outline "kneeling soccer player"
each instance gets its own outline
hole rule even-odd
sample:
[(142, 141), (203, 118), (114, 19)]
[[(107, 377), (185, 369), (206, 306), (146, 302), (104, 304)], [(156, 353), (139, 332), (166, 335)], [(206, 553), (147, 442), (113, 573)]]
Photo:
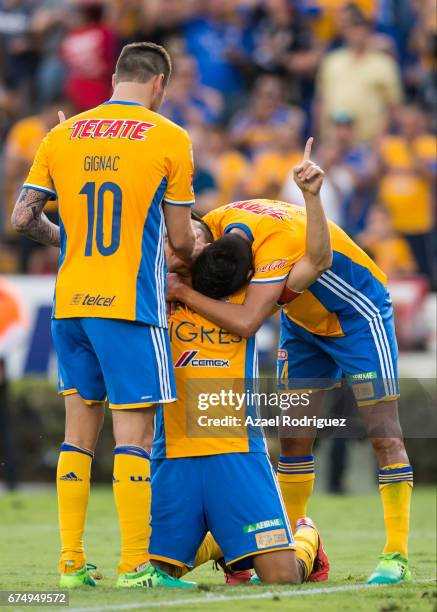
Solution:
[[(196, 585), (172, 578), (195, 566), (196, 553), (209, 530), (222, 551), (211, 558), (224, 557), (226, 565), (238, 570), (254, 567), (261, 581), (267, 583), (298, 583), (308, 580), (327, 580), (329, 565), (316, 528), (309, 518), (297, 521), (294, 539), (292, 534), (275, 474), (268, 456), (264, 437), (257, 431), (254, 436), (244, 424), (244, 414), (254, 414), (256, 407), (247, 402), (242, 412), (242, 424), (221, 431), (199, 426), (198, 416), (207, 417), (207, 412), (200, 411), (197, 402), (198, 392), (222, 388), (235, 388), (235, 381), (241, 382), (241, 389), (250, 388), (257, 375), (257, 354), (254, 337), (247, 339), (227, 332), (185, 307), (178, 307), (170, 319), (169, 333), (176, 379), (178, 402), (157, 410), (155, 438), (152, 453), (152, 491), (150, 556), (153, 566), (146, 566), (142, 577), (136, 576), (143, 586), (159, 586), (180, 587)], [(251, 257), (250, 246), (238, 237), (232, 236), (238, 253), (234, 263), (234, 285), (241, 285), (241, 269), (245, 275), (247, 259)], [(237, 303), (245, 298), (242, 292), (230, 299)], [(220, 414), (230, 414), (229, 408)]]
[[(317, 260), (318, 248), (304, 251), (304, 246), (323, 226), (320, 220), (310, 229), (311, 220), (321, 207), (319, 193), (323, 176), (307, 158), (295, 171), (295, 179), (304, 194), (307, 209), (271, 200), (252, 200), (233, 203), (211, 211), (204, 219), (217, 240), (201, 254), (193, 270), (193, 277), (217, 279), (224, 285), (232, 278), (232, 273), (218, 268), (216, 252), (230, 249), (223, 237), (237, 233), (252, 246), (254, 273), (243, 305), (209, 299), (200, 292), (177, 280), (171, 283), (167, 296), (184, 303), (210, 320), (234, 333), (251, 337), (273, 310), (278, 300), (285, 305), (281, 315), (281, 330), (278, 365), (279, 378), (291, 389), (305, 381), (305, 386), (318, 391), (313, 397), (308, 415), (316, 414), (323, 391), (340, 382), (343, 373), (352, 388), (379, 466), (378, 476), (386, 530), (386, 542), (379, 562), (368, 581), (372, 583), (399, 583), (412, 580), (408, 562), (408, 542), (413, 473), (404, 444), (398, 414), (397, 348), (391, 299), (387, 287), (386, 274), (337, 226), (329, 221), (329, 234), (332, 247), (331, 261)], [(304, 437), (282, 437), (278, 471), (278, 477), (290, 521), (305, 514), (315, 479), (313, 448), (315, 430)]]

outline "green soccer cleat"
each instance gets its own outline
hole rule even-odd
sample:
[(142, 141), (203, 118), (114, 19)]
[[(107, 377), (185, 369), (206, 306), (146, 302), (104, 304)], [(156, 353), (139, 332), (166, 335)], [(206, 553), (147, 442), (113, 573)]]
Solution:
[(95, 565), (87, 564), (75, 572), (69, 573), (61, 573), (59, 583), (59, 587), (69, 589), (78, 588), (86, 586), (95, 587), (96, 585), (96, 581), (90, 572), (97, 569)]
[(257, 574), (253, 574), (250, 579), (249, 582), (249, 583), (254, 584), (261, 585), (262, 583), (260, 579)]
[(408, 566), (408, 560), (404, 558), (398, 553), (384, 553), (380, 556), (381, 560), (367, 581), (368, 584), (394, 584), (411, 581), (411, 573)]
[(157, 567), (148, 564), (145, 568), (138, 571), (129, 572), (119, 575), (116, 584), (117, 588), (155, 588), (159, 587), (170, 588), (197, 588), (197, 583), (185, 581), (173, 577), (163, 570)]

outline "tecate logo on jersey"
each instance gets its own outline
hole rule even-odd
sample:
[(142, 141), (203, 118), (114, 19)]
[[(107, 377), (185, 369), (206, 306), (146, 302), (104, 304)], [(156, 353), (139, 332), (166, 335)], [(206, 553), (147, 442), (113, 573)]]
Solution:
[(282, 220), (292, 218), (285, 210), (277, 208), (273, 206), (265, 206), (255, 201), (240, 201), (229, 204), (224, 208), (227, 209), (231, 208), (234, 209), (244, 210), (257, 215), (268, 216), (275, 219)]
[(93, 306), (110, 307), (113, 303), (116, 297), (115, 295), (109, 297), (103, 296), (99, 294), (95, 295), (87, 294), (74, 294), (70, 302), (71, 305), (84, 306)]
[(193, 350), (191, 351), (184, 351), (177, 360), (173, 367), (177, 368), (181, 368), (189, 366), (196, 367), (209, 367), (230, 368), (230, 361), (221, 359), (196, 359), (196, 357), (199, 352), (198, 350)]
[(117, 138), (135, 140), (144, 140), (146, 137), (146, 132), (157, 125), (137, 120), (123, 119), (83, 119), (75, 122), (70, 128), (72, 131), (70, 139), (104, 138), (108, 138), (112, 139)]

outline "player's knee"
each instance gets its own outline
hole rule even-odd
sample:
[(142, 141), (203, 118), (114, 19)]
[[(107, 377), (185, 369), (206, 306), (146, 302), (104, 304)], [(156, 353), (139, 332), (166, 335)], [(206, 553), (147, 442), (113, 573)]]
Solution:
[(254, 562), (255, 570), (263, 583), (270, 584), (291, 584), (300, 583), (302, 579), (298, 565), (293, 551), (287, 550), (282, 550), (269, 553), (262, 555), (255, 556)]
[(113, 430), (115, 442), (117, 446), (122, 445), (129, 445), (138, 446), (147, 450), (151, 449), (154, 435), (154, 411), (151, 409), (133, 409), (131, 410), (113, 410)]
[(281, 567), (283, 568), (273, 568), (268, 572), (264, 573), (264, 575), (259, 576), (262, 582), (266, 584), (297, 584), (301, 582), (301, 579), (298, 572), (292, 567), (287, 568)]
[(404, 444), (402, 438), (393, 438), (389, 437), (387, 438), (372, 438), (371, 441), (375, 452), (379, 460), (380, 465), (387, 465), (393, 463), (406, 463), (408, 460)]
[(313, 454), (312, 453), (313, 443), (313, 439), (301, 438), (281, 438), (280, 442), (281, 450), (281, 455), (289, 457), (301, 457)]

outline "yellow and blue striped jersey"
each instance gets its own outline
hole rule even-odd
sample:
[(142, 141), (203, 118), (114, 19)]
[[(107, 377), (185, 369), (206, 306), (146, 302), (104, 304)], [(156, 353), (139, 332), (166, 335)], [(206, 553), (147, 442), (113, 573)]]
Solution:
[[(333, 262), (331, 268), (298, 297), (283, 309), (288, 317), (309, 331), (319, 335), (336, 337), (344, 334), (341, 319), (357, 312), (364, 311), (370, 316), (372, 311), (386, 300), (386, 275), (358, 245), (336, 224), (329, 222), (329, 226), (333, 251)], [(302, 207), (272, 200), (259, 199), (232, 203), (214, 210), (204, 217), (216, 240), (235, 227), (243, 229), (252, 241), (254, 269), (253, 283), (277, 282), (285, 279), (293, 266), (305, 253), (306, 230), (306, 211)]]
[(43, 191), (58, 199), (61, 237), (60, 263), (55, 291), (54, 314), (55, 318), (84, 317), (99, 317), (132, 320), (162, 327), (167, 327), (165, 303), (165, 260), (163, 246), (165, 227), (162, 204), (189, 206), (194, 203), (192, 184), (193, 166), (190, 138), (185, 131), (160, 115), (134, 102), (110, 101), (71, 118), (54, 128), (42, 141), (24, 186)]
[[(252, 401), (251, 391), (258, 376), (255, 338), (244, 338), (222, 329), (188, 308), (180, 306), (170, 318), (169, 332), (177, 391), (177, 401), (158, 408), (156, 419), (156, 430), (152, 454), (153, 458), (172, 458), (230, 453), (266, 452), (265, 441), (258, 428), (254, 429), (251, 423), (247, 424), (247, 417), (256, 418), (256, 407)], [(240, 399), (240, 408), (231, 407), (228, 401), (219, 400), (218, 404), (206, 408), (211, 395), (232, 392), (249, 401)], [(231, 298), (233, 302), (240, 303), (244, 301), (244, 291)], [(225, 419), (219, 425), (208, 422), (208, 418)], [(227, 420), (227, 417), (235, 417), (237, 421)]]

